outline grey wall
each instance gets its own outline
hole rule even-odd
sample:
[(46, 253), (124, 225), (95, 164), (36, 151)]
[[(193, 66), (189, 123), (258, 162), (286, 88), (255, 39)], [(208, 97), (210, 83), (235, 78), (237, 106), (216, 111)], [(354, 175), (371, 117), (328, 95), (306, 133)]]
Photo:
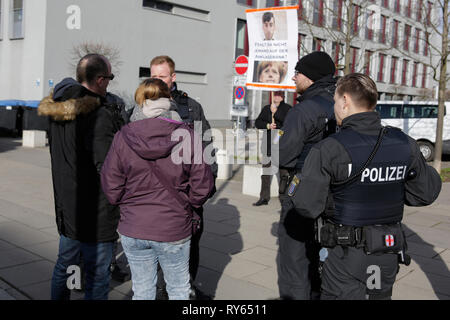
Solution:
[[(24, 39), (9, 40), (10, 26), (10, 0), (2, 0), (2, 39), (0, 42), (0, 100), (11, 99), (37, 100), (42, 98), (44, 87), (43, 81), (45, 32), (46, 6), (47, 0), (32, 1), (28, 0), (24, 0)], [(40, 86), (36, 83), (40, 78)]]
[[(232, 82), (237, 18), (245, 19), (245, 6), (238, 5), (235, 0), (180, 0), (171, 2), (185, 6), (192, 7), (210, 12), (209, 21), (202, 21), (142, 7), (142, 0), (48, 0), (48, 16), (46, 20), (45, 67), (46, 90), (48, 90), (48, 79), (54, 79), (55, 83), (67, 76), (74, 76), (74, 70), (69, 69), (70, 53), (73, 46), (86, 41), (99, 42), (118, 48), (123, 63), (119, 70), (112, 71), (119, 76), (111, 82), (110, 90), (132, 97), (139, 83), (139, 67), (149, 67), (150, 60), (157, 55), (165, 54), (170, 56), (176, 61), (176, 69), (181, 71), (206, 73), (207, 83), (201, 84), (180, 82), (179, 87), (202, 104), (207, 118), (213, 120), (230, 120), (229, 111), (232, 100)], [(66, 21), (69, 16), (66, 12), (67, 7), (73, 4), (79, 5), (81, 9), (81, 30), (67, 30)]]

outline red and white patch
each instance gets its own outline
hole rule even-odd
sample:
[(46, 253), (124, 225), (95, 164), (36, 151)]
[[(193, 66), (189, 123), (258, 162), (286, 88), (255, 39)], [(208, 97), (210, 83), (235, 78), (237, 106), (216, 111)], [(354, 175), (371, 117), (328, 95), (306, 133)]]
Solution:
[(385, 235), (385, 244), (387, 247), (391, 247), (395, 245), (394, 236), (392, 235)]

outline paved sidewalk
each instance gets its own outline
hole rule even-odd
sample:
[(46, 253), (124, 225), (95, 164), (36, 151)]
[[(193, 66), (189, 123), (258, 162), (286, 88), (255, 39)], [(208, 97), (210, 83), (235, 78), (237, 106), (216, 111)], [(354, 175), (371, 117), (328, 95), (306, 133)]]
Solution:
[[(20, 140), (0, 138), (0, 236), (0, 300), (15, 299), (49, 299), (52, 270), (57, 257), (58, 237), (55, 222), (49, 152), (48, 148), (27, 149), (21, 147)], [(218, 299), (274, 299), (278, 297), (276, 261), (277, 243), (276, 234), (280, 209), (279, 201), (273, 197), (268, 206), (252, 207), (257, 198), (241, 195), (242, 167), (235, 166), (235, 175), (231, 180), (218, 182), (218, 193), (205, 205), (205, 231), (201, 243), (201, 263), (197, 283), (202, 290)], [(406, 208), (404, 221), (411, 255), (413, 260), (409, 267), (401, 266), (394, 289), (393, 299), (450, 299), (450, 183), (444, 184), (439, 200), (429, 207), (417, 208)], [(111, 281), (110, 300), (131, 299), (131, 282), (119, 283)], [(82, 299), (83, 295), (73, 292), (72, 299)]]

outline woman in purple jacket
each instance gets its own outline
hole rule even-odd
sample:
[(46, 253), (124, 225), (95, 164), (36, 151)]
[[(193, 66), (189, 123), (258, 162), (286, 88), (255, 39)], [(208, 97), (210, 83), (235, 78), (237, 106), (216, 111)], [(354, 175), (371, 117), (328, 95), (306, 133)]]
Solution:
[(186, 124), (172, 119), (170, 93), (166, 84), (158, 79), (147, 79), (136, 90), (135, 99), (141, 110), (143, 120), (133, 122), (123, 127), (116, 135), (102, 168), (101, 179), (103, 190), (111, 204), (120, 206), (121, 215), (118, 228), (125, 253), (129, 262), (132, 276), (133, 300), (155, 300), (158, 261), (163, 269), (169, 299), (188, 300), (190, 291), (189, 276), (189, 255), (193, 216), (191, 208), (203, 206), (213, 188), (213, 177), (209, 165), (204, 162), (202, 156), (194, 156), (194, 133)]

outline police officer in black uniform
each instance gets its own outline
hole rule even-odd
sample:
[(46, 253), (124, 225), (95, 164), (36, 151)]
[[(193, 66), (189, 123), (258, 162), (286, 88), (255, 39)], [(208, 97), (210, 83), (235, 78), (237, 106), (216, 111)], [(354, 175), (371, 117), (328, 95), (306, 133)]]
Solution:
[[(315, 219), (321, 215), (325, 221), (319, 233), (322, 248), (321, 257), (326, 258), (323, 267), (322, 290), (321, 299), (390, 299), (395, 278), (399, 268), (398, 263), (409, 263), (406, 253), (406, 241), (401, 225), (404, 204), (411, 206), (422, 206), (431, 204), (438, 196), (441, 188), (441, 179), (435, 169), (427, 165), (415, 141), (398, 129), (389, 127), (383, 128), (378, 114), (375, 110), (378, 95), (376, 85), (368, 76), (361, 74), (349, 74), (339, 80), (334, 98), (335, 102), (334, 109), (337, 122), (341, 131), (314, 145), (307, 157), (302, 172), (294, 178), (290, 186), (289, 196), (292, 200), (298, 213), (305, 217)], [(333, 215), (322, 215), (326, 205), (330, 189), (332, 193), (335, 209)]]
[[(280, 132), (281, 136), (279, 140), (279, 161), (278, 166), (282, 169), (288, 169), (291, 177), (301, 170), (305, 159), (312, 145), (335, 131), (335, 123), (333, 111), (333, 97), (335, 89), (336, 80), (334, 76), (336, 70), (334, 63), (328, 54), (324, 52), (314, 52), (301, 58), (295, 68), (296, 72), (293, 79), (296, 83), (297, 91), (300, 95), (298, 102), (289, 113)], [(283, 193), (287, 186), (280, 183), (280, 198), (282, 209), (278, 233), (279, 246), (278, 255), (278, 284), (281, 299), (309, 300), (311, 296), (311, 285), (314, 292), (320, 291), (320, 278), (318, 272), (319, 259), (318, 254), (320, 249), (314, 239), (314, 220), (301, 217), (292, 209), (289, 197)]]
[[(210, 154), (214, 159), (215, 155), (215, 151), (212, 147), (212, 137), (204, 134), (211, 128), (209, 123), (206, 119), (201, 105), (196, 101), (188, 96), (188, 94), (178, 89), (176, 83), (175, 62), (168, 56), (156, 56), (150, 63), (151, 78), (159, 78), (165, 82), (171, 90), (171, 95), (177, 105), (177, 111), (183, 121), (193, 126), (194, 131), (201, 131), (203, 139), (203, 147), (207, 149), (207, 154)], [(201, 218), (200, 228), (191, 239), (191, 246), (189, 264), (192, 288), (191, 293), (191, 299), (198, 298), (199, 295), (204, 295), (192, 285), (197, 275), (199, 264), (199, 244), (201, 236), (203, 232), (203, 207), (195, 209), (195, 213)], [(214, 177), (216, 178), (218, 169), (217, 163), (214, 160), (211, 166)], [(157, 296), (159, 295), (158, 291), (164, 286), (161, 275), (158, 278), (158, 287)]]

